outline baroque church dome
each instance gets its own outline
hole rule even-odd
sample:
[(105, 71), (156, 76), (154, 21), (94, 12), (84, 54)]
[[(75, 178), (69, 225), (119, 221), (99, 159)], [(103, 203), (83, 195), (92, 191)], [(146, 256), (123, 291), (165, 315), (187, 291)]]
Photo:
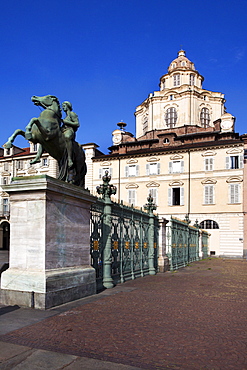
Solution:
[(178, 57), (171, 62), (168, 68), (168, 72), (171, 72), (177, 69), (188, 70), (194, 70), (195, 72), (195, 65), (187, 58), (184, 50), (180, 50), (178, 53)]

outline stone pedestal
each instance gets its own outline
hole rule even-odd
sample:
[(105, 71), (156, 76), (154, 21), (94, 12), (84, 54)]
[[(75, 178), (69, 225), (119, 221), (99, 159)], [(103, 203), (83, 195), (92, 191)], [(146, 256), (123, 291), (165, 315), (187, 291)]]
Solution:
[(90, 256), (90, 208), (95, 199), (88, 191), (45, 175), (32, 177), (14, 178), (12, 184), (4, 186), (4, 190), (10, 194), (10, 268), (1, 275), (1, 303), (8, 305), (16, 305), (45, 309), (55, 306), (96, 293), (96, 285), (95, 270), (91, 267)]

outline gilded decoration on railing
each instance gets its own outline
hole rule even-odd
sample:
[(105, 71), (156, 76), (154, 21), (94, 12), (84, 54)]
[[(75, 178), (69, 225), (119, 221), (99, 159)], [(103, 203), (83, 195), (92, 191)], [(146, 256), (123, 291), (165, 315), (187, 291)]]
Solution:
[(129, 249), (129, 243), (130, 245), (129, 241), (126, 241), (125, 244), (125, 249)]
[(99, 249), (99, 241), (98, 240), (94, 240), (93, 243), (93, 250), (95, 251)]
[(118, 249), (118, 241), (113, 241), (113, 249), (116, 250)]

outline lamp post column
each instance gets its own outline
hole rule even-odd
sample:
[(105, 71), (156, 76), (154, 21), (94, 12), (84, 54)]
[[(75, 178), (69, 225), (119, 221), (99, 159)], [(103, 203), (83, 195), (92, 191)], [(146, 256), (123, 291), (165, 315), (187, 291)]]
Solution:
[(153, 211), (157, 208), (155, 204), (153, 202), (153, 198), (150, 193), (148, 199), (147, 197), (148, 202), (144, 207), (144, 209), (148, 211), (149, 215), (149, 227), (148, 234), (149, 254), (149, 259), (148, 257), (149, 263), (149, 274), (151, 275), (155, 275), (156, 273), (156, 271), (154, 265), (154, 220), (154, 216)]
[(97, 188), (98, 194), (102, 194), (102, 198), (104, 202), (103, 229), (103, 243), (104, 247), (103, 252), (103, 284), (105, 288), (111, 288), (114, 286), (113, 281), (111, 274), (112, 257), (111, 246), (111, 208), (112, 204), (111, 199), (111, 195), (116, 194), (116, 187), (109, 184), (111, 177), (107, 170), (102, 178), (104, 183)]

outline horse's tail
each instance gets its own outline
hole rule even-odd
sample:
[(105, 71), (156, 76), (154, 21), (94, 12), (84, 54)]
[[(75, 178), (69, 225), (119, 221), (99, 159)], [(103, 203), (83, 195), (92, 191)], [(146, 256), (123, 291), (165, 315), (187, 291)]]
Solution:
[(85, 178), (87, 171), (87, 167), (85, 159), (85, 154), (83, 149), (82, 148), (78, 143), (74, 141), (73, 144), (73, 160), (75, 168), (76, 173), (75, 177), (73, 181), (74, 184), (81, 187), (85, 187)]
[(68, 182), (68, 159), (67, 150), (65, 149), (62, 157), (58, 164), (59, 164), (59, 174), (58, 179), (62, 181)]

